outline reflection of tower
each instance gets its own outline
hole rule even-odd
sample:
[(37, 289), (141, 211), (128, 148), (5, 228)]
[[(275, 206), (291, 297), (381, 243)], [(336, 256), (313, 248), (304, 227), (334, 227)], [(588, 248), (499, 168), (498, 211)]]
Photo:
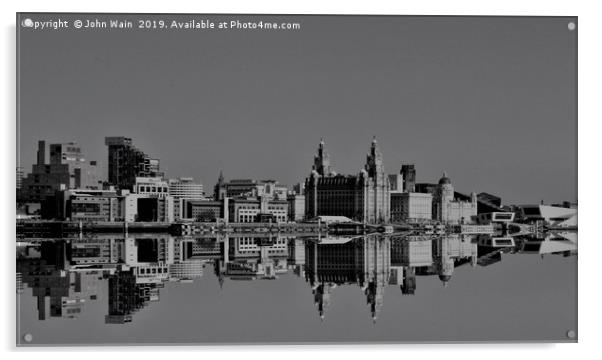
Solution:
[(318, 309), (318, 312), (321, 320), (325, 319), (325, 313), (326, 307), (330, 306), (331, 296), (330, 292), (331, 290), (331, 284), (327, 283), (322, 283), (316, 287), (313, 291), (314, 297), (314, 302)]
[(363, 288), (367, 298), (367, 302), (370, 306), (371, 315), (374, 322), (376, 320), (379, 312), (383, 304), (385, 287), (389, 281), (391, 261), (390, 259), (391, 245), (389, 237), (384, 238), (372, 236), (365, 236), (362, 241), (364, 246), (364, 259), (363, 264), (364, 278), (366, 282)]
[(415, 272), (413, 267), (405, 267), (404, 270), (404, 276), (403, 281), (400, 287), (402, 294), (407, 295), (414, 295), (415, 293), (416, 285), (416, 281)]
[(436, 268), (440, 279), (446, 288), (453, 274), (454, 268), (454, 262), (453, 255), (459, 256), (459, 238), (456, 236), (444, 236), (436, 240), (434, 243), (436, 247), (435, 255), (437, 259), (436, 264)]

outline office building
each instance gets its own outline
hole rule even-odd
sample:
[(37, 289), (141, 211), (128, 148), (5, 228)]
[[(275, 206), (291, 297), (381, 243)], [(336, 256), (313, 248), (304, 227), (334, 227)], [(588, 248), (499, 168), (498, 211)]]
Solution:
[(191, 219), (196, 221), (207, 222), (213, 222), (219, 219), (224, 219), (223, 205), (223, 201), (192, 200), (184, 200), (182, 206), (183, 204), (183, 219)]
[(273, 200), (267, 197), (251, 198), (238, 198), (228, 199), (229, 221), (244, 223), (257, 222), (286, 222), (288, 219), (288, 209), (289, 205), (286, 200)]
[(263, 180), (241, 179), (234, 179), (226, 182), (221, 171), (217, 182), (214, 188), (214, 200), (222, 200), (227, 197), (232, 198), (241, 197), (245, 198), (250, 197), (264, 197), (276, 200), (286, 200), (288, 191), (286, 186), (280, 184), (275, 180)]
[(396, 193), (391, 193), (391, 221), (407, 221), (412, 222), (430, 220), (432, 219), (432, 204), (433, 202), (432, 195), (427, 193), (404, 192), (400, 193), (394, 192)]
[(57, 190), (66, 189), (101, 189), (101, 182), (98, 176), (97, 162), (93, 161), (86, 161), (81, 152), (81, 148), (75, 142), (51, 144), (49, 145), (50, 153), (50, 162), (46, 163), (46, 141), (38, 141), (37, 163), (32, 166), (32, 172), (25, 177), (21, 182), (20, 200), (26, 202), (41, 202), (49, 196), (53, 196)]
[(169, 187), (169, 194), (174, 198), (174, 219), (177, 220), (182, 219), (184, 210), (183, 205), (185, 200), (204, 200), (205, 196), (202, 183), (196, 183), (192, 177), (183, 177), (176, 179), (171, 179), (168, 181)]
[(163, 177), (163, 173), (160, 172), (158, 159), (154, 159), (149, 156), (140, 150), (133, 146), (132, 139), (125, 137), (105, 137), (105, 143), (108, 147), (108, 179), (109, 183), (116, 186), (121, 189), (126, 189), (133, 190), (137, 177)]
[(167, 222), (169, 223), (174, 222), (174, 202), (172, 196), (148, 196), (150, 195), (142, 196), (138, 195), (137, 200), (137, 221), (148, 222)]
[(305, 218), (305, 195), (298, 195), (294, 193), (290, 193), (287, 198), (288, 206), (288, 219), (291, 221), (303, 221)]

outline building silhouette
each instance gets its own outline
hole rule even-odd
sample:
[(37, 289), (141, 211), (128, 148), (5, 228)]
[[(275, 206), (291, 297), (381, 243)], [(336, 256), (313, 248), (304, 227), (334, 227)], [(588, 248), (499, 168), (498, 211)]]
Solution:
[(163, 177), (163, 173), (160, 172), (159, 165), (159, 160), (152, 158), (134, 146), (131, 138), (123, 137), (105, 137), (105, 143), (108, 147), (108, 182), (116, 186), (121, 189), (126, 189), (133, 190), (136, 181), (136, 177)]
[(32, 165), (32, 172), (22, 179), (21, 183), (20, 200), (26, 202), (41, 202), (55, 195), (56, 191), (70, 189), (100, 189), (101, 187), (96, 161), (87, 161), (82, 154), (80, 146), (74, 142), (49, 144), (49, 163), (46, 162), (46, 142), (42, 140), (38, 141), (37, 164)]

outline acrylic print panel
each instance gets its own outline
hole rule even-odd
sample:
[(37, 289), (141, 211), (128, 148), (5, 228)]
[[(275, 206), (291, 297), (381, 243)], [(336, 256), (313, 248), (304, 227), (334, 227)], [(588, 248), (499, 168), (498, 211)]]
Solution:
[(577, 18), (570, 17), (321, 16), (263, 15), (21, 13), (17, 15), (18, 92), (17, 227), (16, 251), (17, 305), (16, 343), (20, 346), (154, 344), (490, 342), (573, 342), (577, 340), (577, 243), (576, 82)]

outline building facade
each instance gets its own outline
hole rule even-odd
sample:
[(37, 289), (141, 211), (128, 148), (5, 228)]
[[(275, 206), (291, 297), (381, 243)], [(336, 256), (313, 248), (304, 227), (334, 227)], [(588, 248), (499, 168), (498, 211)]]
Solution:
[(265, 197), (259, 198), (237, 198), (229, 199), (228, 203), (229, 217), (230, 221), (243, 223), (260, 222), (270, 221), (277, 222), (286, 222), (288, 219), (288, 202), (285, 200), (272, 200)]
[(204, 200), (205, 198), (203, 187), (203, 184), (195, 182), (193, 178), (189, 177), (184, 177), (176, 179), (171, 179), (168, 181), (169, 187), (169, 193), (174, 199), (174, 219), (177, 220), (181, 219), (183, 214), (183, 204), (185, 200)]
[(443, 222), (455, 224), (472, 222), (476, 219), (477, 213), (477, 197), (475, 193), (471, 194), (470, 201), (458, 200), (455, 197), (454, 189), (449, 177), (444, 173), (433, 193), (433, 219)]
[(432, 220), (432, 206), (433, 202), (432, 195), (427, 193), (404, 192), (400, 193), (396, 192), (391, 192), (391, 221), (415, 221)]
[(38, 142), (37, 163), (32, 166), (32, 172), (25, 177), (21, 182), (20, 200), (26, 202), (40, 202), (44, 200), (49, 196), (53, 196), (56, 191), (63, 189), (99, 189), (102, 187), (98, 174), (98, 170), (96, 161), (86, 161), (79, 146), (74, 142), (54, 144), (49, 144), (50, 152), (50, 162), (46, 163), (46, 142), (41, 140)]
[(364, 167), (358, 175), (339, 175), (332, 170), (329, 157), (325, 150), (323, 141), (321, 141), (318, 150), (318, 155), (315, 156), (312, 171), (305, 184), (306, 217), (312, 219), (320, 215), (345, 216), (358, 221), (364, 221), (370, 223), (381, 223), (390, 221), (390, 190), (389, 177), (385, 174), (382, 154), (378, 148), (376, 140), (374, 138)]
[(288, 192), (287, 187), (278, 183), (276, 180), (263, 180), (241, 179), (234, 179), (226, 182), (221, 171), (217, 183), (214, 188), (214, 200), (222, 200), (226, 197), (230, 198), (241, 197), (264, 197), (277, 200), (286, 200)]
[(160, 172), (158, 159), (154, 159), (149, 156), (140, 150), (133, 146), (132, 139), (125, 137), (105, 137), (105, 143), (108, 147), (108, 179), (109, 183), (123, 189), (128, 189), (133, 190), (137, 177), (163, 177), (163, 173)]

